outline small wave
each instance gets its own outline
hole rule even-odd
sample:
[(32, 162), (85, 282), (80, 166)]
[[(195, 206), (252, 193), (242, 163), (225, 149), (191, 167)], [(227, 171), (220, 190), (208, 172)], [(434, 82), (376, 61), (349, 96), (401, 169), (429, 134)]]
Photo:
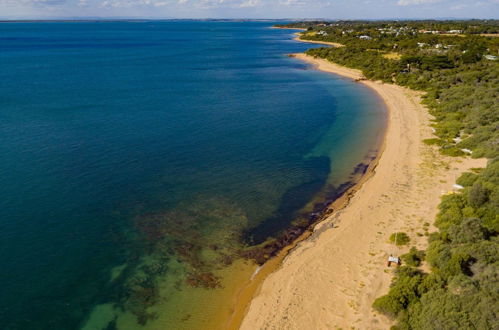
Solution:
[(257, 268), (252, 275), (250, 279), (252, 281), (254, 278), (259, 272), (261, 270), (262, 266), (258, 266)]

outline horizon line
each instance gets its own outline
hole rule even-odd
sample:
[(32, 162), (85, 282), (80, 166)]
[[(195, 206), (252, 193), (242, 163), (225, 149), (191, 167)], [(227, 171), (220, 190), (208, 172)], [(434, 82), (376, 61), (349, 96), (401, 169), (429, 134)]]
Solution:
[(236, 18), (212, 18), (208, 17), (204, 18), (185, 18), (163, 17), (146, 17), (112, 16), (72, 16), (68, 17), (64, 16), (56, 17), (31, 18), (25, 17), (0, 17), (0, 22), (8, 22), (37, 21), (41, 22), (46, 21), (76, 21), (74, 22), (83, 21), (175, 21), (173, 20), (182, 21), (254, 21), (467, 21), (471, 20), (484, 21), (490, 20), (499, 21), (499, 18), (475, 18), (471, 17), (467, 18), (443, 17), (439, 18), (404, 18), (400, 17), (384, 18)]

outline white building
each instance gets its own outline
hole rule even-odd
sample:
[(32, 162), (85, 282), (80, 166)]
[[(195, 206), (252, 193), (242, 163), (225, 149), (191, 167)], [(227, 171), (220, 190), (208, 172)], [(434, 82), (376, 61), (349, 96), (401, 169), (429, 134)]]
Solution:
[(499, 57), (498, 56), (490, 55), (484, 55), (484, 57), (485, 59), (495, 61), (499, 59)]

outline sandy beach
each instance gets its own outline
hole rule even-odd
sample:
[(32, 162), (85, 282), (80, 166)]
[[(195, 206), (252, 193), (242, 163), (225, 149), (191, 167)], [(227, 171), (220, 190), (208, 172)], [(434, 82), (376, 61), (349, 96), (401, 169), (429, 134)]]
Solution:
[[(441, 195), (452, 192), (456, 178), (464, 171), (473, 167), (485, 167), (486, 159), (454, 158), (441, 156), (435, 148), (425, 145), (422, 140), (433, 136), (428, 111), (420, 103), (420, 94), (399, 86), (366, 80), (359, 71), (339, 66), (322, 59), (316, 59), (303, 54), (293, 55), (309, 63), (320, 70), (340, 75), (348, 79), (358, 80), (376, 91), (385, 102), (388, 110), (388, 125), (382, 152), (375, 169), (351, 197), (346, 206), (318, 224), (311, 235), (290, 251), (277, 270), (266, 277), (250, 305), (240, 329), (329, 329), (344, 328), (367, 329), (388, 329), (393, 322), (370, 308), (374, 299), (387, 292), (392, 276), (393, 268), (388, 268), (386, 262), (389, 254), (402, 255), (412, 246), (426, 248), (427, 237), (423, 235), (425, 222), (433, 223)], [(410, 246), (397, 248), (387, 242), (390, 234), (397, 231), (405, 231), (411, 238)]]
[(344, 45), (339, 43), (322, 41), (318, 41), (301, 39), (300, 37), (300, 33), (296, 33), (295, 36), (294, 40), (307, 43), (323, 45), (328, 45), (334, 47), (344, 47)]
[[(298, 32), (293, 34), (296, 36), (293, 39), (293, 40), (301, 42), (315, 44), (324, 45), (328, 45), (334, 47), (344, 47), (344, 45), (339, 43), (323, 41), (319, 41), (300, 39), (301, 33), (302, 32)], [(275, 29), (294, 30), (302, 31), (307, 31), (307, 29), (302, 28), (298, 28), (278, 27), (271, 27)]]

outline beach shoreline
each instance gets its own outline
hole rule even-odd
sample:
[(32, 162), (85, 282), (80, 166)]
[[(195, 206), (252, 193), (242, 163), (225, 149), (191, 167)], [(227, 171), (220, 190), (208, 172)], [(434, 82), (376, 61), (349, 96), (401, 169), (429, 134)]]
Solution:
[[(373, 312), (371, 306), (375, 298), (387, 292), (392, 276), (391, 271), (386, 268), (386, 259), (393, 248), (387, 241), (390, 233), (401, 230), (407, 231), (411, 237), (413, 246), (425, 248), (427, 241), (425, 236), (415, 234), (425, 221), (433, 222), (441, 195), (450, 190), (458, 175), (469, 168), (485, 166), (485, 159), (458, 159), (441, 156), (435, 148), (424, 145), (423, 139), (432, 137), (429, 112), (420, 103), (420, 93), (399, 86), (366, 80), (360, 71), (348, 68), (300, 53), (290, 55), (312, 65), (317, 69), (357, 81), (373, 89), (384, 101), (388, 114), (387, 126), (381, 149), (367, 174), (349, 191), (332, 204), (333, 213), (315, 225), (312, 232), (298, 240), (293, 248), (289, 249), (269, 274), (254, 286), (251, 304), (244, 303), (248, 298), (238, 301), (239, 309), (245, 309), (240, 329), (271, 328), (301, 329), (306, 328), (350, 327), (365, 329), (387, 329), (393, 321)], [(396, 254), (404, 253), (404, 249), (397, 249)], [(432, 166), (437, 163), (444, 166)]]
[(304, 28), (297, 28), (285, 27), (273, 26), (269, 28), (273, 29), (277, 29), (288, 30), (294, 30), (305, 31), (308, 29)]
[[(290, 244), (284, 248), (274, 257), (265, 262), (262, 266), (258, 267), (257, 271), (241, 288), (236, 294), (234, 300), (232, 314), (224, 328), (234, 330), (239, 329), (254, 297), (256, 296), (262, 284), (268, 276), (278, 269), (285, 258), (296, 248), (299, 243), (308, 239), (313, 232), (313, 227), (326, 220), (332, 212), (338, 212), (348, 206), (350, 200), (367, 180), (374, 174), (385, 145), (385, 138), (388, 121), (388, 114), (384, 125), (384, 129), (375, 145), (376, 149), (375, 155), (371, 158), (367, 155), (362, 164), (367, 163), (367, 168), (363, 174), (355, 181), (353, 185), (331, 203), (327, 208), (326, 215), (320, 219)], [(347, 78), (357, 79), (364, 76), (357, 72), (343, 72), (340, 68), (350, 70), (350, 69), (338, 66), (338, 75)], [(289, 54), (288, 56), (297, 58), (301, 60), (306, 60), (301, 56), (307, 56), (301, 52), (296, 54)], [(385, 111), (389, 111), (383, 99), (381, 99), (384, 105)], [(294, 40), (303, 41), (297, 36)], [(271, 27), (282, 29), (292, 29), (288, 28)]]
[[(315, 44), (332, 46), (333, 47), (344, 47), (344, 45), (339, 43), (323, 41), (318, 41), (302, 39), (300, 37), (300, 32), (297, 32), (293, 34), (294, 36), (293, 40), (301, 42)], [(307, 29), (303, 28), (299, 28), (279, 27), (273, 26), (272, 29), (294, 30), (303, 31), (307, 31)]]
[(300, 37), (300, 33), (295, 33), (295, 38), (294, 36), (293, 40), (306, 43), (323, 45), (327, 45), (333, 47), (343, 47), (346, 46), (340, 43), (323, 41), (318, 41), (302, 39)]
[(364, 174), (360, 176), (357, 181), (342, 194), (330, 204), (327, 207), (326, 215), (315, 223), (305, 231), (289, 245), (280, 250), (277, 255), (266, 261), (263, 265), (259, 266), (253, 275), (241, 288), (235, 295), (232, 313), (225, 327), (226, 329), (235, 330), (240, 329), (242, 323), (247, 313), (252, 301), (258, 293), (262, 285), (267, 277), (280, 268), (282, 263), (288, 255), (296, 249), (300, 243), (308, 239), (313, 233), (313, 228), (317, 225), (329, 218), (331, 213), (336, 213), (347, 207), (351, 199), (361, 187), (374, 173), (384, 149), (384, 140), (385, 130), (380, 139), (375, 157), (368, 160), (366, 155), (365, 161), (368, 161), (368, 166)]
[[(330, 204), (327, 207), (326, 215), (320, 219), (290, 244), (284, 248), (274, 257), (270, 259), (258, 268), (256, 272), (241, 288), (235, 295), (232, 314), (226, 325), (226, 329), (234, 330), (239, 329), (248, 311), (251, 302), (258, 293), (261, 286), (267, 277), (279, 268), (286, 257), (302, 242), (308, 239), (313, 233), (313, 228), (317, 225), (329, 218), (331, 213), (336, 213), (347, 207), (351, 199), (362, 186), (374, 174), (380, 158), (384, 151), (388, 119), (387, 114), (384, 130), (380, 135), (379, 140), (376, 144), (376, 154), (371, 160), (367, 154), (362, 164), (367, 161), (367, 168), (364, 174), (359, 177), (357, 181)], [(356, 70), (352, 70), (344, 67), (338, 66), (338, 75), (356, 80), (364, 76)], [(294, 54), (287, 55), (307, 62), (305, 53), (297, 53)], [(385, 102), (381, 97), (386, 112), (389, 112)], [(284, 30), (290, 28), (280, 28)], [(294, 39), (301, 41), (300, 39)]]

